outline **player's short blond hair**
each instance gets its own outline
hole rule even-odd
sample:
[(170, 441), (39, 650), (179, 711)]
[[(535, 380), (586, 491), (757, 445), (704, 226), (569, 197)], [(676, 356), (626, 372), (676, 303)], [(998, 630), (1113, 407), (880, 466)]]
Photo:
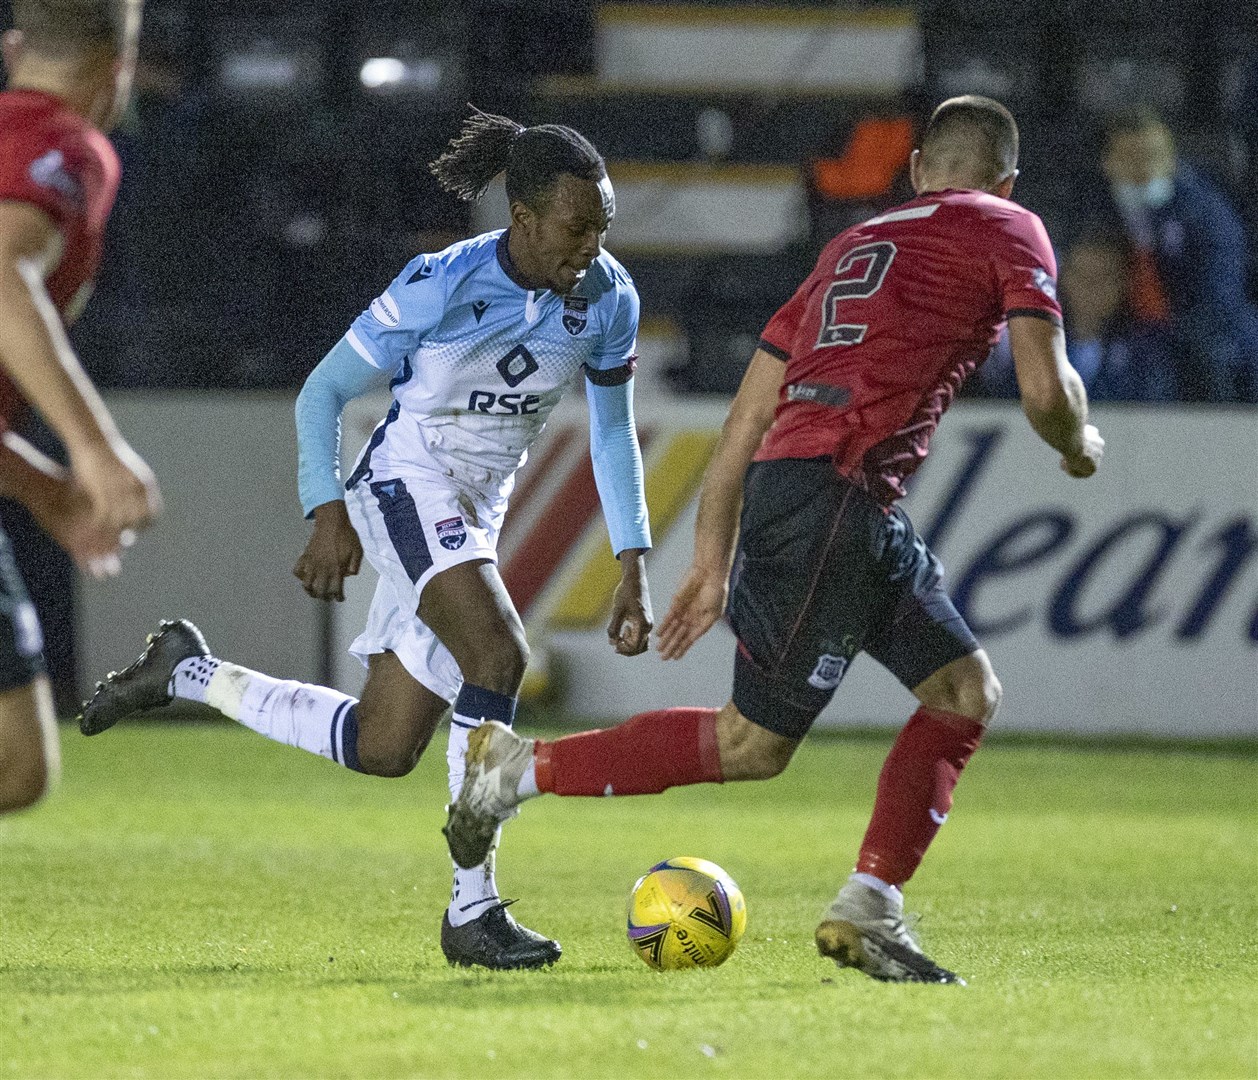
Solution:
[(51, 57), (70, 59), (101, 48), (121, 53), (127, 44), (126, 39), (143, 0), (13, 0), (14, 26), (22, 32), (25, 48)]

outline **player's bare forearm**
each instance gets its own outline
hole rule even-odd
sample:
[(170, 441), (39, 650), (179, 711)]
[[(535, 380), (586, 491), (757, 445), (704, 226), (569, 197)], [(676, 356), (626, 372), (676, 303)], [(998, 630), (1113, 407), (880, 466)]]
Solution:
[(6, 431), (0, 438), (0, 496), (14, 499), (32, 510), (52, 500), (63, 498), (69, 486), (69, 472), (12, 431)]
[(1024, 413), (1032, 427), (1047, 444), (1062, 454), (1062, 468), (1076, 478), (1090, 476), (1099, 463), (1104, 444), (1096, 428), (1088, 424), (1087, 394), (1082, 381), (1067, 359), (1064, 334), (1061, 327), (1041, 318), (1023, 316), (1009, 319), (1009, 332)]
[(757, 350), (731, 407), (703, 481), (697, 518), (693, 562), (677, 591), (660, 626), (658, 649), (663, 660), (678, 660), (721, 618), (726, 600), (728, 576), (733, 562), (745, 473), (773, 420), (785, 367), (784, 363), (763, 350)]
[(731, 406), (702, 484), (695, 534), (694, 564), (722, 577), (728, 574), (733, 558), (745, 473), (773, 421), (785, 368), (784, 362), (759, 348), (755, 353)]
[(87, 446), (104, 444), (118, 437), (111, 418), (73, 351), (55, 307), (44, 286), (44, 275), (54, 259), (60, 240), (50, 222), (35, 208), (10, 203), (0, 206), (0, 364), (24, 397), (36, 408), (72, 454)]
[(28, 509), (39, 526), (67, 552), (81, 571), (97, 579), (115, 576), (121, 570), (120, 551), (131, 543), (132, 534), (115, 529), (94, 518), (87, 495), (76, 486), (69, 471), (13, 432), (5, 432), (0, 439), (0, 495), (15, 499)]

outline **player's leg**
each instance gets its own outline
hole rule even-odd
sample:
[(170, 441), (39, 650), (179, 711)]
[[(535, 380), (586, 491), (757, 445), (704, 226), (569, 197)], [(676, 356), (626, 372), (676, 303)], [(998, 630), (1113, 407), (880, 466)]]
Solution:
[[(485, 557), (452, 564), (432, 576), (424, 586), (417, 615), (454, 659), (464, 679), (454, 699), (447, 752), (449, 786), (452, 802), (458, 799), (463, 785), (469, 736), (488, 719), (509, 728), (514, 720), (518, 692), (529, 657), (523, 627), (494, 563)], [(501, 829), (494, 829), (483, 855), (468, 866), (454, 865), (451, 900), (442, 924), (442, 949), (450, 963), (506, 968), (534, 967), (555, 962), (562, 953), (559, 944), (516, 923), (500, 899), (495, 875), (496, 851)]]
[[(639, 714), (618, 726), (533, 745), (491, 725), (474, 735), (469, 755), (471, 783), (452, 812), (445, 831), (457, 862), (473, 861), (489, 840), (494, 821), (510, 816), (520, 801), (540, 793), (588, 796), (650, 794), (686, 784), (771, 778), (781, 772), (840, 680), (847, 661), (833, 642), (836, 605), (843, 599), (832, 564), (840, 555), (850, 517), (828, 461), (765, 462), (751, 468), (746, 487), (737, 576), (730, 596), (730, 620), (739, 638), (732, 701), (722, 709), (666, 709)], [(860, 620), (862, 608), (856, 603), (852, 617)]]
[(23, 685), (0, 690), (0, 814), (30, 807), (45, 794), (59, 770), (59, 747), (51, 688), (46, 676), (41, 674)]
[(920, 949), (903, 924), (903, 890), (950, 811), (957, 778), (979, 744), (985, 725), (995, 714), (1001, 691), (988, 658), (942, 588), (939, 563), (913, 534), (907, 518), (897, 509), (888, 525), (901, 524), (895, 546), (903, 552), (905, 570), (889, 581), (888, 617), (864, 648), (915, 693), (922, 704), (898, 735), (881, 771), (873, 815), (863, 841), (855, 870), (816, 930), (819, 950), (844, 966), (854, 966), (875, 977), (950, 982), (957, 978), (941, 967), (920, 967)]
[(59, 745), (53, 699), (42, 658), (43, 637), (37, 616), (15, 563), (9, 539), (0, 530), (0, 814), (34, 805), (45, 793), (59, 770)]
[(413, 768), (445, 709), (447, 703), (414, 679), (391, 652), (381, 650), (370, 656), (368, 677), (361, 700), (329, 687), (277, 678), (213, 656), (196, 626), (186, 620), (162, 623), (137, 661), (121, 672), (110, 673), (85, 705), (79, 719), (83, 734), (98, 734), (126, 716), (144, 710), (161, 708), (177, 700), (202, 704), (272, 740), (303, 749), (360, 772), (383, 776), (403, 776)]

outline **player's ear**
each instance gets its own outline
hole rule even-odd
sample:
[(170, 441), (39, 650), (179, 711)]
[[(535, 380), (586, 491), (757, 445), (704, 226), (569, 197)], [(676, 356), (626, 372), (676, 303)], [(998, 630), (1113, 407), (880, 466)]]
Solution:
[(1001, 198), (1006, 199), (1010, 198), (1017, 178), (1020, 170), (1015, 169), (1003, 178), (991, 189), (991, 193)]
[(921, 194), (920, 161), (921, 157), (919, 149), (914, 149), (911, 154), (909, 163), (910, 179), (915, 194)]
[(0, 53), (2, 53), (4, 69), (10, 81), (15, 72), (21, 57), (24, 45), (24, 34), (20, 30), (12, 29), (4, 33), (0, 43)]
[(536, 217), (535, 211), (522, 201), (516, 200), (510, 204), (510, 212), (511, 226), (519, 229), (523, 232), (530, 232), (535, 225)]

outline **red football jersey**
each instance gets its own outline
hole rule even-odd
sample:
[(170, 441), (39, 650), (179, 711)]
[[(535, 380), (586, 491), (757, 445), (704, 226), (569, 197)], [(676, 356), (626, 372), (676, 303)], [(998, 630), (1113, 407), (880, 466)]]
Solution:
[(766, 326), (760, 346), (787, 363), (775, 420), (756, 459), (832, 457), (838, 469), (887, 504), (905, 494), (904, 481), (925, 459), (933, 432), (962, 382), (986, 357), (1009, 315), (1034, 315), (1060, 323), (1055, 258), (1043, 224), (1036, 215), (1010, 201), (974, 190), (951, 190), (927, 194), (843, 232), (825, 247), (813, 272)]
[[(104, 229), (114, 203), (120, 179), (120, 163), (112, 144), (99, 130), (52, 95), (37, 91), (18, 89), (0, 93), (0, 200), (25, 202), (39, 207), (53, 220), (63, 240), (61, 259), (46, 283), (49, 295), (68, 324), (80, 312), (100, 262)], [(11, 415), (15, 396), (6, 378), (0, 388), (0, 416), (6, 419)]]

